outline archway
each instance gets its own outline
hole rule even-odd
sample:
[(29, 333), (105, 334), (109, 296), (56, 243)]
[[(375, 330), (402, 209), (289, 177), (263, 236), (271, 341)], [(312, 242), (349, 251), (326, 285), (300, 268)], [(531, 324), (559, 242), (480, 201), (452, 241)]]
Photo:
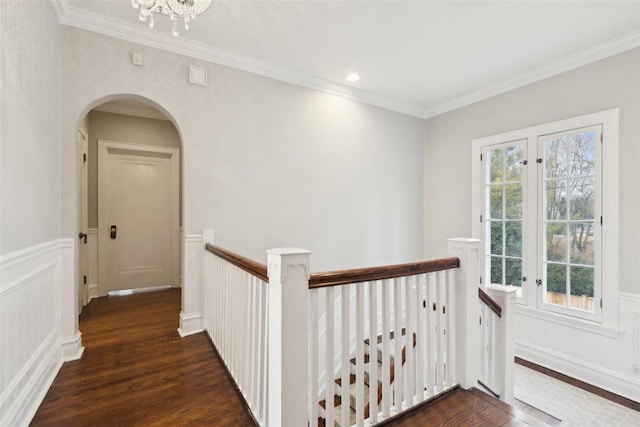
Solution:
[[(82, 144), (78, 142), (78, 215), (77, 220), (79, 243), (76, 253), (76, 264), (78, 268), (76, 291), (79, 303), (78, 312), (93, 298), (108, 295), (108, 291), (163, 286), (182, 287), (184, 242), (181, 234), (183, 213), (182, 192), (182, 172), (183, 168), (182, 135), (176, 121), (160, 104), (142, 96), (123, 94), (102, 97), (90, 103), (78, 117), (76, 127), (80, 141), (83, 134), (87, 141), (87, 152), (82, 152)], [(115, 263), (106, 261), (109, 248), (118, 236), (122, 242), (122, 225), (110, 235), (105, 222), (100, 220), (102, 199), (98, 197), (100, 185), (104, 185), (100, 180), (98, 161), (100, 144), (111, 146), (117, 145), (118, 157), (126, 157), (124, 164), (132, 164), (133, 158), (145, 160), (134, 165), (129, 176), (133, 177), (163, 168), (175, 171), (177, 158), (177, 191), (175, 211), (176, 230), (172, 228), (168, 235), (175, 236), (173, 252), (169, 251), (171, 261), (166, 266), (160, 265), (160, 271), (166, 267), (168, 276), (152, 275), (147, 264), (138, 269), (139, 286), (113, 285), (115, 279), (104, 273)], [(137, 237), (129, 240), (129, 245), (134, 244), (136, 248), (130, 248), (128, 257), (118, 257), (126, 262), (131, 261), (131, 255), (141, 251), (147, 238), (155, 235), (147, 225), (156, 221), (143, 220), (129, 226), (129, 232), (133, 228)], [(125, 264), (125, 277), (135, 270)], [(157, 243), (145, 246), (163, 249), (163, 243)], [(146, 202), (147, 216), (155, 205)], [(156, 167), (166, 159), (170, 159), (167, 166)], [(120, 183), (120, 189), (129, 187), (130, 182)], [(178, 155), (171, 160), (171, 151), (177, 151)], [(144, 194), (140, 199), (149, 199), (149, 194)], [(126, 168), (112, 175), (120, 175)], [(137, 200), (135, 195), (128, 200)], [(129, 152), (121, 151), (128, 147)], [(158, 259), (167, 259), (164, 255)]]

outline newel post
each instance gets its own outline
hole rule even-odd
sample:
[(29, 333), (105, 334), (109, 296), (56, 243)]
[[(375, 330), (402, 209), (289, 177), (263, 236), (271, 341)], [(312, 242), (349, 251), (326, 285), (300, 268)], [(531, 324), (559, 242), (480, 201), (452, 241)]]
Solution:
[(457, 365), (456, 370), (460, 386), (466, 389), (477, 386), (480, 372), (480, 341), (479, 326), (480, 310), (478, 292), (480, 276), (479, 268), (480, 256), (480, 243), (479, 239), (461, 238), (448, 239), (448, 256), (460, 258), (460, 267), (455, 272), (455, 312), (457, 329), (456, 334), (456, 357)]
[(308, 419), (308, 297), (309, 263), (310, 251), (292, 248), (281, 248), (268, 250), (268, 347), (267, 427), (286, 426), (307, 426)]
[(517, 288), (504, 286), (487, 285), (487, 293), (502, 307), (501, 317), (497, 323), (495, 341), (496, 339), (496, 347), (495, 360), (497, 384), (496, 385), (500, 395), (500, 399), (509, 404), (514, 404), (514, 358), (515, 336), (515, 309)]

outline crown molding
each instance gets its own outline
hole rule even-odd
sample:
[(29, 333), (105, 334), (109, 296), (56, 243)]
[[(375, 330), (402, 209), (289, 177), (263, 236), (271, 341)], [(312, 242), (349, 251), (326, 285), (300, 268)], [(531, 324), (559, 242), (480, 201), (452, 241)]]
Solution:
[(300, 72), (226, 50), (206, 45), (202, 43), (176, 38), (168, 34), (153, 32), (142, 26), (134, 26), (127, 23), (97, 14), (72, 7), (68, 0), (51, 0), (62, 24), (89, 31), (167, 51), (185, 56), (210, 62), (327, 93), (333, 95), (357, 101), (385, 109), (420, 118), (423, 114), (423, 108), (418, 106), (395, 101), (344, 85), (336, 83), (305, 73)]
[(68, 0), (51, 0), (62, 24), (112, 37), (229, 67), (300, 86), (385, 109), (420, 118), (427, 119), (463, 107), (597, 61), (640, 46), (640, 31), (636, 31), (542, 66), (513, 78), (501, 81), (425, 109), (421, 106), (400, 102), (294, 70), (230, 51), (209, 46), (202, 43), (176, 38), (167, 34), (149, 31), (142, 26), (135, 26), (94, 13), (72, 7)]
[(640, 46), (640, 31), (635, 31), (620, 37), (597, 45), (591, 48), (547, 64), (528, 72), (469, 93), (462, 96), (440, 104), (426, 110), (423, 115), (424, 120), (492, 97), (536, 82), (595, 62)]

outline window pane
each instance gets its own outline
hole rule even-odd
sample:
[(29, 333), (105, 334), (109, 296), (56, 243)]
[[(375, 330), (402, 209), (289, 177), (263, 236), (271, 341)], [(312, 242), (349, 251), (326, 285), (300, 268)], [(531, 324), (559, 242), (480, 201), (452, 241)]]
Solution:
[(588, 265), (594, 265), (594, 236), (595, 232), (593, 223), (573, 223), (571, 226), (571, 263), (574, 263)]
[(490, 247), (491, 254), (498, 255), (503, 255), (503, 223), (500, 221), (492, 221), (490, 224), (490, 235), (491, 249)]
[(490, 219), (503, 219), (503, 185), (492, 185), (490, 189)]
[(571, 176), (593, 176), (595, 173), (595, 144), (596, 136), (595, 132), (591, 131), (589, 132), (576, 134), (569, 136), (570, 144), (570, 172)]
[(548, 178), (562, 178), (567, 176), (567, 146), (566, 137), (562, 137), (558, 138), (553, 138), (549, 139), (544, 142), (545, 152), (545, 161), (544, 165), (545, 171), (545, 176)]
[(570, 266), (570, 294), (577, 296), (585, 295), (588, 297), (594, 297), (594, 269), (590, 267), (584, 267)]
[(566, 267), (562, 264), (546, 264), (546, 301), (553, 304), (566, 305)]
[(490, 169), (490, 183), (503, 182), (503, 149), (498, 149), (496, 150), (490, 150), (488, 153), (489, 157)]
[(505, 149), (505, 159), (505, 181), (521, 181), (522, 177), (522, 173), (523, 165), (522, 163), (524, 150), (522, 145), (517, 145)]
[(502, 262), (503, 258), (499, 257), (491, 257), (491, 284), (502, 284)]
[(522, 184), (509, 184), (505, 186), (505, 219), (522, 219), (522, 196)]
[(521, 257), (522, 255), (522, 223), (518, 221), (509, 221), (505, 223), (505, 244), (506, 248), (505, 254), (506, 256)]
[(592, 176), (591, 178), (581, 179), (573, 179), (569, 181), (571, 198), (570, 202), (571, 210), (571, 220), (594, 219), (595, 184), (595, 180)]
[(565, 223), (546, 223), (546, 260), (551, 261), (565, 262), (566, 260), (567, 246), (566, 225)]
[(518, 286), (522, 286), (522, 259), (517, 259), (505, 258), (505, 267), (506, 285)]
[(551, 181), (546, 183), (546, 219), (555, 220), (566, 219), (567, 209), (566, 180), (562, 180), (560, 181)]

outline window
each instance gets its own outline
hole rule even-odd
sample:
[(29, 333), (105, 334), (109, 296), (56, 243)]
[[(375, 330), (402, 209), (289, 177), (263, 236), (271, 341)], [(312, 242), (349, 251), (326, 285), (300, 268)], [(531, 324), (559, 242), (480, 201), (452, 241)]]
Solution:
[[(484, 246), (484, 268), (490, 283), (516, 286), (521, 287), (523, 277), (523, 202), (525, 171), (526, 140), (486, 147), (483, 149), (484, 169), (483, 223)], [(517, 296), (522, 299), (522, 293), (520, 288)]]
[[(618, 183), (617, 172), (617, 109), (476, 140), (472, 142), (473, 153), (479, 161), (473, 164), (473, 235), (482, 240), (482, 282), (518, 287), (517, 302), (527, 308), (604, 323), (614, 323), (618, 273), (616, 268), (618, 247), (617, 220)], [(611, 310), (604, 310), (606, 299)]]

